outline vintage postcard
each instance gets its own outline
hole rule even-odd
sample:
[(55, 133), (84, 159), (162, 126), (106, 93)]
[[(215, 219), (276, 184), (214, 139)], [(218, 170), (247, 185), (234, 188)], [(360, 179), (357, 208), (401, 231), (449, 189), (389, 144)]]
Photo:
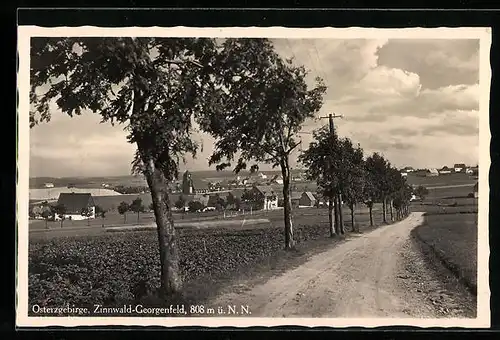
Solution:
[(17, 277), (17, 323), (18, 327), (134, 325), (234, 327), (290, 325), (340, 327), (412, 326), (481, 328), (490, 326), (488, 212), (490, 52), (491, 30), (487, 28), (407, 28), (403, 29), (333, 28), (124, 28), (19, 26), (18, 108)]

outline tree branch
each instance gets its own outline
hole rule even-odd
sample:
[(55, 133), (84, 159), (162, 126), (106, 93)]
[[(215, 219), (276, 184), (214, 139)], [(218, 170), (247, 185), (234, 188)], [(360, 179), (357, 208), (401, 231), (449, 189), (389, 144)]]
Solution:
[(298, 142), (296, 143), (287, 150), (289, 151), (286, 151), (286, 154), (290, 154), (296, 147), (300, 145), (300, 142)]

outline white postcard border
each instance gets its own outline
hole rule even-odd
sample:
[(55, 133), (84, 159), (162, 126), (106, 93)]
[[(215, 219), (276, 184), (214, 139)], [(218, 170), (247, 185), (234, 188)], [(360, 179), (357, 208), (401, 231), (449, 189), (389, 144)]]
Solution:
[[(48, 28), (33, 26), (18, 26), (18, 93), (19, 97), (18, 110), (18, 140), (17, 227), (17, 271), (16, 326), (21, 327), (35, 327), (58, 326), (70, 327), (81, 326), (196, 326), (217, 327), (288, 326), (293, 325), (315, 327), (348, 327), (357, 326), (366, 327), (393, 326), (485, 328), (490, 326), (489, 251), (488, 215), (489, 209), (489, 177), (490, 155), (489, 106), (491, 73), (490, 62), (491, 28), (412, 28), (382, 29), (353, 27), (349, 28), (326, 28), (244, 27), (218, 28), (166, 27), (150, 27), (104, 28), (89, 26)], [(30, 37), (47, 37), (49, 36), (115, 36), (202, 37), (243, 37), (353, 39), (480, 39), (480, 94), (479, 167), (478, 266), (477, 318), (473, 319), (354, 318), (265, 318), (243, 317), (234, 318), (204, 317), (175, 318), (151, 317), (28, 317), (28, 217), (29, 173), (29, 83)]]

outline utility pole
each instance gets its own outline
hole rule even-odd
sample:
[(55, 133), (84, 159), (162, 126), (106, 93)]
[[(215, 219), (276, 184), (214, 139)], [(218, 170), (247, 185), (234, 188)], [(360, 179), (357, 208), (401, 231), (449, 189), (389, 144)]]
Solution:
[[(329, 206), (334, 205), (334, 214), (335, 228), (337, 233), (345, 234), (344, 233), (342, 208), (341, 204), (342, 199), (340, 192), (338, 195), (335, 195), (334, 198), (329, 200)], [(338, 115), (334, 113), (330, 113), (327, 117), (320, 117), (320, 119), (324, 119), (328, 118), (329, 122), (329, 127), (331, 138), (332, 148), (333, 150), (334, 144), (333, 146), (335, 135), (334, 118), (343, 118), (343, 115)]]
[(334, 133), (334, 118), (343, 118), (343, 115), (338, 115), (334, 113), (331, 113), (327, 116), (320, 117), (320, 119), (329, 119), (329, 124), (330, 132), (333, 137)]

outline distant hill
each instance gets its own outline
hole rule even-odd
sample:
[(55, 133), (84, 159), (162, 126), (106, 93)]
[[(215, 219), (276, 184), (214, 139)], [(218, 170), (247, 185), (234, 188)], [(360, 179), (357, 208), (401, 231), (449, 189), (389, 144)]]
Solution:
[[(125, 176), (105, 176), (83, 177), (63, 177), (59, 178), (55, 177), (33, 177), (29, 179), (29, 189), (39, 189), (44, 188), (46, 182), (54, 184), (54, 187), (67, 187), (68, 185), (72, 185), (78, 188), (101, 188), (103, 183), (113, 186), (123, 185), (124, 186), (147, 186), (146, 180), (141, 176), (123, 175)], [(195, 177), (203, 179), (208, 178), (231, 178), (237, 176), (232, 171), (228, 170), (224, 171), (208, 170), (204, 171), (190, 171)], [(280, 170), (271, 171), (258, 171), (268, 175), (281, 174)], [(250, 175), (250, 171), (241, 171), (238, 175), (242, 177)], [(291, 171), (293, 175), (304, 171), (300, 169), (295, 169)], [(181, 172), (179, 178), (183, 177)]]
[(67, 187), (68, 185), (72, 185), (78, 188), (101, 188), (103, 183), (113, 186), (121, 185), (128, 186), (147, 186), (146, 180), (141, 177), (129, 175), (124, 176), (88, 177), (64, 177), (60, 178), (52, 177), (34, 177), (29, 179), (29, 188), (31, 189), (44, 188), (46, 182), (54, 184), (54, 187)]

